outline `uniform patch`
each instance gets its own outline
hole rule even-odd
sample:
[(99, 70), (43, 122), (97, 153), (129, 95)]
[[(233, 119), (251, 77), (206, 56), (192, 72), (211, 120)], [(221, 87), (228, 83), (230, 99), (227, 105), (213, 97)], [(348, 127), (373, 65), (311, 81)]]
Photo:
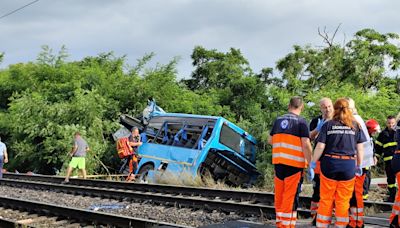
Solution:
[(280, 124), (280, 125), (282, 129), (286, 129), (287, 128), (289, 123), (288, 120), (284, 119), (286, 120), (283, 120)]

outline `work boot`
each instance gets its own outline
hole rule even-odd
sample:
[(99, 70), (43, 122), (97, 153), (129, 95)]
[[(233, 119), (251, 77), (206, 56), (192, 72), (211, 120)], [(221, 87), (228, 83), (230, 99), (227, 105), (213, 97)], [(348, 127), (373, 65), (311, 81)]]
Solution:
[(398, 215), (396, 215), (393, 220), (391, 224), (390, 223), (390, 228), (399, 228), (400, 226), (400, 224), (398, 222)]
[(135, 175), (131, 173), (131, 175), (130, 173), (126, 179), (127, 182), (135, 181)]

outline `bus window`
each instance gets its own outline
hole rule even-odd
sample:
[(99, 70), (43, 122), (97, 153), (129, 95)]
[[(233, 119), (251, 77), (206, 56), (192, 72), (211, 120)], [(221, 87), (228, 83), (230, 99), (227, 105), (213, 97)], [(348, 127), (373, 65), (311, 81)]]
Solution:
[(250, 141), (244, 137), (243, 137), (227, 125), (224, 124), (221, 130), (219, 142), (224, 145), (236, 152), (243, 155), (245, 157), (250, 160), (253, 160), (253, 156), (255, 148), (255, 145)]

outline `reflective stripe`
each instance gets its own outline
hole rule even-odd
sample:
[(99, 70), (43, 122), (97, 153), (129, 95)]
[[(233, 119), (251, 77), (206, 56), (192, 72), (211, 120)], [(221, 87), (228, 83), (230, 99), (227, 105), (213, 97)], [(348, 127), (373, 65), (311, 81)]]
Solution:
[(384, 143), (383, 148), (386, 148), (392, 146), (397, 146), (397, 142), (390, 142), (385, 144)]
[(395, 209), (392, 209), (392, 214), (396, 215), (400, 215), (400, 211)]
[(339, 222), (349, 222), (349, 218), (347, 217), (336, 217), (336, 221)]
[(355, 214), (358, 213), (362, 213), (363, 212), (363, 208), (358, 208), (352, 207), (351, 206), (350, 211)]
[(280, 218), (282, 213), (280, 212), (276, 212), (276, 222), (280, 222), (281, 219)]
[(297, 216), (297, 212), (293, 212), (291, 213), (281, 213), (280, 216), (284, 218), (294, 218), (292, 217), (296, 218)]
[(387, 156), (389, 157), (384, 157), (383, 160), (386, 161), (392, 160), (393, 156)]
[(390, 188), (395, 188), (396, 186), (396, 184), (388, 184), (387, 187)]
[(346, 228), (348, 226), (346, 225), (341, 225), (335, 224), (335, 227), (340, 228)]
[(374, 155), (378, 158), (382, 157), (380, 156), (382, 155), (376, 154)]
[(274, 143), (273, 146), (273, 148), (281, 147), (284, 148), (295, 150), (302, 152), (302, 148), (298, 146), (293, 145), (286, 143)]
[(332, 217), (330, 216), (326, 216), (318, 214), (317, 215), (317, 219), (320, 219), (326, 221), (331, 221)]
[(282, 226), (283, 225), (290, 226), (291, 222), (292, 221), (288, 221), (282, 220), (284, 221), (281, 221)]
[(318, 227), (325, 228), (329, 227), (329, 224), (321, 223), (317, 221), (316, 226)]
[(368, 199), (369, 195), (367, 194), (365, 195), (363, 195), (363, 199), (365, 200)]
[(395, 206), (396, 206), (400, 207), (400, 202), (396, 202), (392, 205)]
[(300, 162), (305, 162), (304, 156), (303, 158), (301, 157), (290, 155), (283, 152), (274, 152), (272, 157), (275, 158), (280, 158), (278, 157), (294, 160)]
[(375, 143), (377, 145), (382, 146), (384, 145), (380, 142), (376, 140)]

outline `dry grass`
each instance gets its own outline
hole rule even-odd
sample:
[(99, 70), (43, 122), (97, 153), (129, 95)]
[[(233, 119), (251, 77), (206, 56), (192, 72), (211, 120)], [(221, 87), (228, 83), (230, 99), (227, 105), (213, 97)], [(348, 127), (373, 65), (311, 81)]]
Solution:
[(173, 173), (166, 171), (164, 172), (157, 172), (155, 176), (155, 179), (156, 183), (165, 184), (185, 186), (201, 187), (205, 187), (217, 189), (231, 189), (233, 188), (221, 182), (218, 182), (214, 181), (214, 180), (210, 174), (205, 175), (201, 178), (198, 174), (196, 177), (193, 177), (192, 173), (187, 171), (184, 171), (179, 174)]

